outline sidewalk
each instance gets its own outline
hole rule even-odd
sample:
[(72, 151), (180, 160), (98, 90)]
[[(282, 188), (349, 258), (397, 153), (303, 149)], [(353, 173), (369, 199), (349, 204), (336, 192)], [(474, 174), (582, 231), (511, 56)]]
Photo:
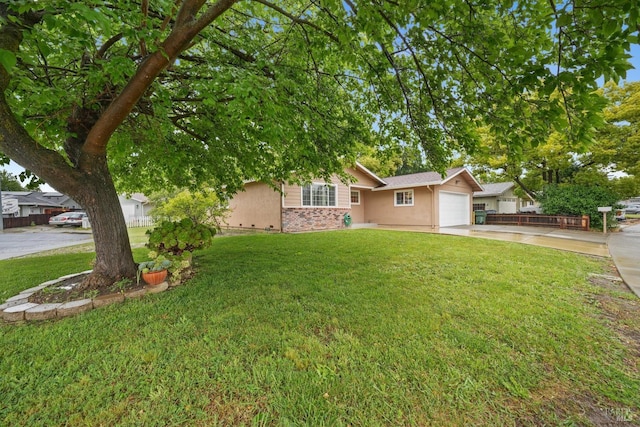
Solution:
[(622, 228), (622, 232), (610, 234), (607, 242), (609, 250), (619, 273), (623, 280), (632, 291), (640, 298), (640, 224), (635, 225)]
[(598, 256), (606, 257), (610, 256), (607, 246), (607, 236), (602, 233), (570, 230), (562, 230), (555, 228), (545, 227), (489, 225), (471, 225), (469, 226), (441, 227), (436, 229), (426, 226), (379, 226), (375, 228), (384, 229), (422, 232), (483, 238), (496, 240), (509, 241), (547, 247)]
[(479, 237), (497, 240), (509, 241), (547, 247), (598, 256), (609, 257), (610, 255), (607, 245), (608, 236), (602, 233), (571, 230), (561, 230), (556, 228), (546, 227), (506, 226), (502, 225), (474, 225), (461, 227), (448, 227), (439, 229), (441, 234), (466, 235), (472, 237)]

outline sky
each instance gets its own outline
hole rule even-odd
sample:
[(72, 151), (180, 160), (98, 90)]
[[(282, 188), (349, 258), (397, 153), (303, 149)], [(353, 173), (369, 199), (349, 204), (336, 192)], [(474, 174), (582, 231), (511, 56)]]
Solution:
[[(627, 82), (640, 81), (640, 44), (633, 44), (630, 52), (631, 56), (630, 62), (635, 68), (628, 71), (625, 79)], [(5, 169), (10, 173), (17, 176), (21, 173), (24, 169), (12, 161), (9, 165), (1, 166), (0, 165), (0, 169)], [(41, 191), (56, 191), (50, 186), (46, 184), (41, 186)]]

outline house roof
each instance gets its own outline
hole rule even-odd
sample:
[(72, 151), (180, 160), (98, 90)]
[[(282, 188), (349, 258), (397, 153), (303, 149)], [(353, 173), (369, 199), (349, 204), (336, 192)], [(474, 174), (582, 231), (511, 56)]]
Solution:
[(507, 191), (513, 188), (516, 185), (512, 182), (502, 182), (498, 183), (494, 183), (482, 184), (484, 191), (478, 191), (474, 192), (473, 197), (490, 197), (499, 196), (503, 194)]
[(482, 187), (467, 169), (462, 167), (447, 170), (444, 177), (437, 172), (426, 172), (383, 178), (387, 185), (373, 189), (377, 191), (403, 188), (436, 185), (442, 185), (457, 177), (464, 179), (467, 181), (474, 191), (482, 191)]
[(44, 197), (42, 192), (21, 192), (3, 191), (3, 197), (12, 198), (17, 199), (20, 206), (36, 206), (57, 207), (61, 207), (61, 205), (48, 199)]
[(143, 204), (149, 203), (149, 199), (144, 194), (140, 193), (134, 193), (130, 194), (122, 194), (119, 196), (125, 200), (133, 200), (137, 202), (139, 202)]
[(386, 185), (387, 183), (383, 179), (379, 177), (374, 173), (358, 162), (356, 160), (356, 168), (372, 178), (374, 180), (378, 182), (382, 185)]
[(53, 202), (57, 203), (61, 205), (70, 200), (72, 199), (68, 196), (64, 194), (57, 192), (43, 192), (45, 193), (40, 193), (40, 197), (42, 197)]

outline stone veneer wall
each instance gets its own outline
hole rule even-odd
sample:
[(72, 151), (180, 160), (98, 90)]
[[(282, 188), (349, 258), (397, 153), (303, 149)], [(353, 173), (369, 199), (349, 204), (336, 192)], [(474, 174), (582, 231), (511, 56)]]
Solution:
[(318, 230), (340, 229), (345, 227), (343, 220), (344, 215), (351, 212), (349, 208), (282, 208), (282, 232), (296, 232)]

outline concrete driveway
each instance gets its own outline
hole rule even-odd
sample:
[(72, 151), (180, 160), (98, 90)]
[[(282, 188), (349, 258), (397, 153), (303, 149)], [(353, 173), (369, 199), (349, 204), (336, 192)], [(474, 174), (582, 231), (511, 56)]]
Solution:
[(488, 225), (471, 225), (467, 226), (442, 227), (435, 229), (430, 227), (406, 226), (380, 226), (376, 228), (433, 233), (499, 240), (508, 241), (546, 247), (604, 257), (610, 256), (607, 244), (607, 236), (601, 233), (570, 230), (560, 230), (555, 228), (518, 226)]
[(93, 237), (90, 231), (66, 227), (33, 226), (35, 227), (24, 227), (7, 229), (0, 232), (0, 260), (12, 258), (43, 251), (65, 247), (83, 243), (93, 242)]

